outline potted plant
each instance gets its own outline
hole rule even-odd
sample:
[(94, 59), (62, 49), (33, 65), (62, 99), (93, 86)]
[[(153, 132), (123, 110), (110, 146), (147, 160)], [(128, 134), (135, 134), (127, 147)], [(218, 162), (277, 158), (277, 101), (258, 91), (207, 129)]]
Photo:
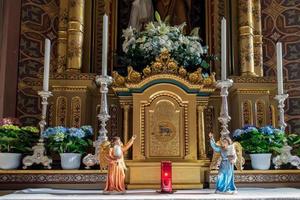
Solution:
[(31, 150), (32, 145), (38, 141), (39, 135), (38, 136), (39, 131), (36, 127), (32, 127), (28, 126), (24, 127), (15, 126), (15, 125), (6, 124), (1, 126), (0, 127), (0, 169), (15, 169), (19, 167), (21, 161), (22, 153), (29, 153), (32, 149)]
[(83, 126), (79, 128), (68, 128), (60, 126), (55, 127), (49, 127), (44, 131), (43, 136), (46, 140), (48, 149), (53, 152), (56, 152), (60, 154), (61, 162), (61, 167), (64, 169), (79, 169), (81, 162), (81, 158), (82, 154), (86, 152), (87, 148), (92, 144), (92, 140), (90, 138), (92, 135), (93, 131), (91, 126)]
[(270, 169), (272, 152), (277, 149), (282, 147), (286, 138), (284, 132), (278, 129), (276, 129), (271, 126), (267, 126), (259, 128), (252, 126), (247, 126), (242, 129), (238, 129), (234, 132), (233, 136), (234, 140), (240, 142), (245, 152), (250, 155), (252, 168), (260, 170), (265, 170)]

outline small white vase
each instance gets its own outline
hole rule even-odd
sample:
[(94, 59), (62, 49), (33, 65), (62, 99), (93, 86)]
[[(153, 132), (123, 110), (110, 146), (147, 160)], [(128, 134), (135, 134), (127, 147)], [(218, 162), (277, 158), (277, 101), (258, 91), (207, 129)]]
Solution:
[(259, 154), (250, 154), (251, 161), (251, 165), (253, 169), (258, 170), (268, 170), (270, 168), (271, 162), (271, 155), (273, 154), (269, 153), (263, 153)]
[(11, 169), (16, 169), (20, 166), (21, 160), (21, 158), (22, 154), (20, 153), (0, 153), (0, 169), (6, 169), (4, 170)]
[(62, 153), (60, 154), (61, 160), (61, 165), (62, 169), (79, 169), (81, 162), (81, 154), (79, 153)]

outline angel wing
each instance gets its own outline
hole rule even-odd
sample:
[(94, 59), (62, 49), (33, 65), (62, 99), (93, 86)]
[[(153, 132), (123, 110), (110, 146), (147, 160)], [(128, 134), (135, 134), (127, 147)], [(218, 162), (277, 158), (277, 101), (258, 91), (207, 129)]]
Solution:
[(243, 170), (245, 162), (245, 160), (242, 153), (243, 153), (243, 149), (240, 143), (238, 142), (234, 142), (233, 145), (235, 149), (237, 158), (235, 165), (238, 171), (239, 170)]
[(100, 170), (104, 170), (108, 168), (109, 161), (108, 160), (109, 156), (109, 152), (111, 144), (109, 141), (105, 141), (101, 143), (99, 147), (99, 151), (98, 154), (99, 158)]

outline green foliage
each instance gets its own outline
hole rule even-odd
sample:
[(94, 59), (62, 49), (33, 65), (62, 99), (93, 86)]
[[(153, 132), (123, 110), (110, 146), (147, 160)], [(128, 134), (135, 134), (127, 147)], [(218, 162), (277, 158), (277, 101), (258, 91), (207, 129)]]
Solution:
[(13, 153), (27, 153), (31, 151), (31, 147), (37, 142), (39, 138), (39, 133), (38, 135), (39, 130), (35, 127), (28, 127), (30, 126), (24, 127), (20, 127), (12, 125), (2, 125), (4, 126), (0, 126), (0, 152)]
[(269, 126), (263, 127), (258, 129), (258, 128), (250, 126), (246, 127), (242, 128), (244, 129), (237, 129), (234, 133), (234, 140), (240, 142), (245, 152), (250, 154), (261, 153), (271, 153), (281, 148), (286, 140), (286, 138), (284, 132), (280, 131), (279, 129), (275, 129)]

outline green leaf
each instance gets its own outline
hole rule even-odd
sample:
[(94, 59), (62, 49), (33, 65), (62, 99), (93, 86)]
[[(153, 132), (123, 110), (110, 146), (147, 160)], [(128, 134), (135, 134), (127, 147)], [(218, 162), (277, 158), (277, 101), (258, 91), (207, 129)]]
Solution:
[(159, 11), (155, 11), (155, 19), (160, 23), (161, 22), (161, 18), (159, 13), (157, 12)]

